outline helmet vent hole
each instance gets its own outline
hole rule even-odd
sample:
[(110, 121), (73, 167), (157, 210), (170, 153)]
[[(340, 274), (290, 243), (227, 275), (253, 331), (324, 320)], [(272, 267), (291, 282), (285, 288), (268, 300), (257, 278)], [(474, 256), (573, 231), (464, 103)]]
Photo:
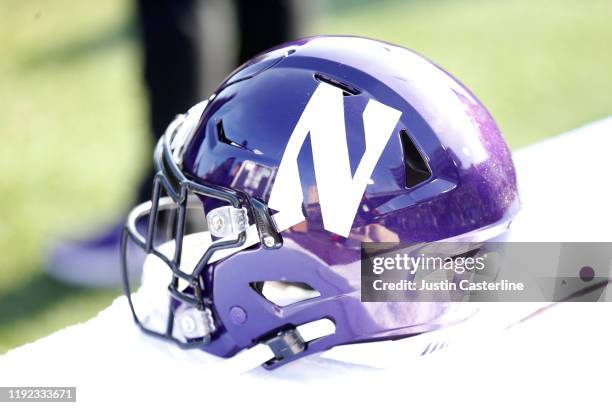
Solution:
[(360, 95), (361, 91), (354, 87), (343, 82), (319, 73), (315, 73), (314, 77), (317, 81), (326, 83), (337, 88), (341, 89), (343, 92), (343, 96), (351, 96)]
[(217, 123), (217, 133), (218, 141), (221, 143), (241, 148), (245, 148), (247, 147), (234, 141), (229, 138), (228, 137), (225, 130), (223, 123), (220, 119)]
[(408, 188), (412, 188), (429, 179), (432, 174), (425, 157), (415, 144), (412, 138), (406, 130), (402, 129), (399, 135), (404, 157), (406, 180), (406, 185)]
[(251, 287), (263, 297), (278, 306), (283, 307), (287, 306), (306, 300), (312, 299), (321, 296), (320, 292), (319, 292), (306, 283), (300, 282), (272, 281), (260, 281), (258, 282), (252, 282)]

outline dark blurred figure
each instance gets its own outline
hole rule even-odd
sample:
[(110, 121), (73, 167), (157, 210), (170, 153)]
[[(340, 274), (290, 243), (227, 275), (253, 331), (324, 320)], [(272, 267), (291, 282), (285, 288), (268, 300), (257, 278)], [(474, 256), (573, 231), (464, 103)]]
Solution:
[[(203, 91), (207, 73), (202, 64), (209, 55), (206, 51), (206, 39), (202, 37), (204, 20), (201, 8), (207, 5), (205, 0), (137, 0), (138, 13), (144, 61), (144, 77), (147, 90), (152, 141), (151, 146), (155, 144), (175, 115), (186, 111), (196, 103), (208, 97)], [(60, 241), (55, 244), (50, 254), (47, 267), (50, 274), (63, 281), (86, 286), (114, 286), (120, 284), (119, 245), (123, 222), (121, 220), (103, 232), (80, 241)], [(236, 66), (262, 51), (292, 39), (297, 35), (295, 31), (297, 14), (292, 0), (234, 0), (238, 48)], [(149, 159), (148, 169), (138, 191), (138, 202), (148, 201), (151, 195), (153, 174), (152, 154), (146, 154)], [(221, 51), (233, 53), (233, 50)]]
[[(197, 26), (203, 23), (196, 10), (201, 0), (139, 0), (138, 4), (144, 53), (144, 63), (145, 79), (149, 95), (150, 113), (153, 141), (157, 141), (176, 114), (185, 112), (196, 103), (208, 97), (201, 94), (203, 74), (201, 67), (202, 39), (198, 34), (203, 31)], [(238, 65), (265, 50), (295, 37), (294, 28), (295, 15), (291, 0), (235, 0), (238, 29)], [(150, 200), (153, 170), (151, 162), (150, 171), (140, 190), (139, 202)]]

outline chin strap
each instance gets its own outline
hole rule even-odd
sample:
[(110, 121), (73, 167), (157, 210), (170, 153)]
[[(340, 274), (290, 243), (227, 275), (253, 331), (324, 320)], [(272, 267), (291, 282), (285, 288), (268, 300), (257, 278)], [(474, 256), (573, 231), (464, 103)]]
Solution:
[(274, 356), (273, 358), (265, 362), (265, 365), (269, 366), (286, 359), (290, 359), (304, 351), (306, 347), (306, 342), (297, 329), (287, 329), (279, 332), (272, 338), (264, 342), (270, 349)]
[(222, 365), (224, 370), (236, 373), (244, 373), (260, 366), (271, 367), (306, 350), (309, 342), (335, 333), (335, 325), (330, 319), (321, 319), (301, 325), (294, 329), (283, 330), (278, 332), (277, 335), (264, 341), (249, 349), (244, 350), (233, 357), (224, 361)]

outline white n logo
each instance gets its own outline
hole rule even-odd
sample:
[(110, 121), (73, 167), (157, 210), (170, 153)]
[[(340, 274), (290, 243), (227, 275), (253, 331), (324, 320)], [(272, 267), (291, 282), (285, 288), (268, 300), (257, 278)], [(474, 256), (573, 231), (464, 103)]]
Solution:
[[(283, 215), (283, 219), (292, 219), (291, 225), (303, 220), (301, 208), (303, 197), (297, 160), (301, 147), (310, 133), (316, 181), (324, 226), (328, 231), (347, 237), (350, 231), (362, 196), (373, 171), (401, 115), (401, 112), (374, 100), (369, 101), (363, 113), (363, 119), (366, 147), (353, 178), (351, 174), (344, 117), (343, 90), (322, 82), (312, 95), (295, 128), (286, 147), (272, 190), (268, 206)], [(279, 226), (281, 230), (292, 225)]]

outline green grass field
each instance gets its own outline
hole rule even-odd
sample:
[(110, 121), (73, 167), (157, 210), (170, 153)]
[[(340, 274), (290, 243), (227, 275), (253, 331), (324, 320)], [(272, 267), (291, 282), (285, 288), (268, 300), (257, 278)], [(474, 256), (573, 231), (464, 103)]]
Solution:
[[(47, 243), (55, 236), (81, 230), (83, 225), (98, 226), (121, 215), (132, 199), (131, 187), (140, 175), (144, 155), (149, 153), (139, 55), (129, 1), (112, 0), (92, 3), (73, 0), (0, 0), (0, 141), (0, 249), (0, 353), (72, 323), (85, 320), (110, 303), (120, 291), (80, 289), (60, 284), (45, 276), (43, 260)], [(334, 33), (365, 35), (404, 45), (426, 55), (462, 79), (487, 104), (514, 148), (612, 114), (612, 52), (612, 3), (607, 0), (391, 1), (333, 0), (307, 25), (305, 34)]]

